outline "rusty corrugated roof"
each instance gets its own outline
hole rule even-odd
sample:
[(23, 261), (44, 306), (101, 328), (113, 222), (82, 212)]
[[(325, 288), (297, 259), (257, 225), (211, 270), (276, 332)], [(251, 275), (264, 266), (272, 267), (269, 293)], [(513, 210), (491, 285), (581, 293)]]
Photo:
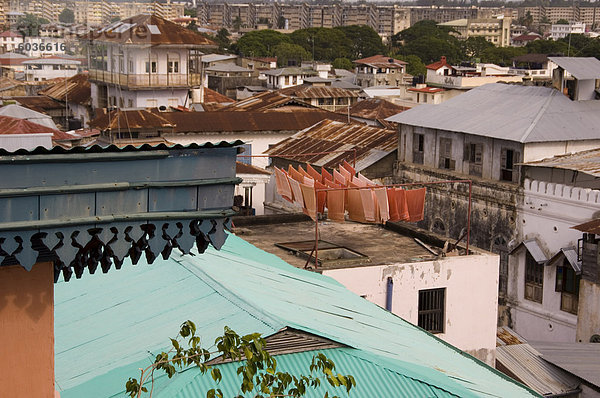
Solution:
[[(124, 111), (120, 110), (116, 110), (101, 115), (89, 122), (89, 126), (93, 128), (97, 128), (103, 131), (106, 130), (111, 130), (146, 129), (169, 128), (174, 126), (166, 119), (160, 115), (147, 110), (130, 110)], [(176, 114), (187, 114), (187, 112), (172, 112)]]
[(317, 109), (276, 110), (263, 112), (166, 112), (160, 114), (174, 126), (174, 133), (198, 133), (221, 132), (237, 132), (252, 131), (256, 132), (265, 131), (298, 131), (333, 116), (338, 120), (344, 120), (343, 116)]
[(29, 134), (53, 134), (52, 139), (55, 140), (66, 139), (69, 135), (59, 130), (55, 129), (26, 120), (8, 116), (0, 115), (0, 126), (3, 126), (0, 130), (0, 135)]
[(21, 105), (27, 108), (34, 110), (38, 112), (44, 112), (49, 110), (64, 109), (64, 105), (50, 97), (43, 95), (39, 95), (35, 96), (11, 97)]
[[(268, 154), (282, 154), (281, 158), (309, 163), (313, 165), (331, 168), (336, 167), (345, 160), (351, 163), (354, 159), (354, 152), (356, 148), (356, 170), (362, 170), (373, 164), (397, 149), (397, 131), (357, 124), (348, 124), (338, 121), (324, 120), (280, 142), (268, 150)], [(296, 156), (305, 153), (318, 153), (336, 151), (335, 153), (320, 155), (312, 155)], [(348, 151), (343, 153), (337, 151)]]
[(233, 102), (234, 102), (234, 100), (213, 90), (208, 88), (204, 88), (204, 103), (225, 103), (229, 104)]
[[(368, 98), (354, 104), (350, 109), (350, 115), (356, 117), (365, 119), (382, 121), (387, 118), (411, 108), (397, 105), (387, 100), (375, 98)], [(340, 111), (340, 113), (346, 113), (344, 110), (344, 112)]]
[(540, 160), (523, 163), (522, 164), (527, 166), (555, 168), (570, 170), (579, 172), (591, 175), (595, 177), (600, 177), (600, 148), (562, 155), (558, 155), (553, 157)]
[(89, 81), (87, 73), (81, 73), (67, 79), (64, 81), (56, 83), (45, 89), (39, 93), (60, 101), (66, 101), (83, 105), (87, 105), (90, 104), (91, 96), (91, 85)]
[(373, 56), (353, 61), (356, 64), (362, 64), (380, 68), (399, 68), (407, 64), (407, 62), (395, 59), (387, 56), (379, 55), (375, 55)]
[(357, 98), (358, 94), (357, 91), (327, 86), (314, 86), (303, 84), (304, 85), (293, 86), (276, 91), (282, 95), (303, 99), (332, 98)]
[(88, 40), (106, 42), (118, 43), (128, 45), (174, 45), (200, 47), (217, 47), (216, 43), (198, 33), (155, 15), (140, 14), (136, 16), (114, 23), (97, 31), (92, 32), (87, 36)]
[(572, 227), (570, 228), (575, 229), (582, 232), (596, 234), (600, 234), (600, 219), (595, 219), (582, 224), (580, 224)]
[(250, 174), (267, 175), (271, 175), (271, 172), (268, 171), (259, 167), (247, 164), (237, 161), (236, 162), (236, 174)]
[(225, 111), (229, 112), (236, 111), (264, 111), (286, 105), (293, 104), (310, 107), (312, 106), (302, 103), (294, 99), (276, 92), (263, 92), (220, 109), (220, 111)]

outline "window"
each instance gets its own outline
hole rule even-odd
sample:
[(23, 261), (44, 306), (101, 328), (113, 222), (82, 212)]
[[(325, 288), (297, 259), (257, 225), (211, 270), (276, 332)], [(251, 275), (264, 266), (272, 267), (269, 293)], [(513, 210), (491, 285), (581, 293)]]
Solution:
[(561, 292), (561, 310), (567, 312), (577, 315), (578, 307), (579, 285), (582, 276), (576, 274), (576, 273), (566, 258), (564, 258), (562, 266), (557, 266), (556, 273), (555, 291)]
[(525, 299), (537, 302), (542, 304), (543, 286), (544, 267), (543, 263), (538, 263), (528, 251), (526, 252), (525, 269)]
[(237, 157), (237, 161), (246, 164), (251, 165), (252, 161), (251, 162), (252, 158), (248, 156), (252, 156), (252, 144), (244, 144), (240, 147), (244, 148), (244, 152)]
[(506, 296), (507, 292), (508, 270), (508, 247), (506, 239), (503, 236), (499, 236), (494, 239), (491, 250), (493, 252), (499, 254), (500, 259), (499, 270), (499, 294), (502, 296)]
[(145, 72), (148, 73), (157, 73), (157, 62), (154, 60), (150, 61), (146, 60), (145, 65)]
[(418, 316), (418, 326), (432, 333), (444, 333), (444, 318), (445, 296), (445, 288), (434, 289), (420, 290), (419, 293)]
[(440, 138), (439, 161), (439, 168), (454, 170), (455, 168), (455, 160), (452, 159), (452, 140), (449, 138)]
[(469, 162), (469, 174), (481, 177), (482, 175), (482, 160), (483, 144), (467, 143), (465, 147), (463, 160)]
[(413, 133), (413, 163), (419, 164), (423, 164), (424, 162), (424, 136), (423, 134)]
[(519, 163), (519, 153), (511, 149), (503, 148), (501, 152), (501, 167), (500, 180), (504, 181), (517, 182), (517, 173), (515, 167), (515, 163)]
[(179, 61), (175, 61), (169, 60), (167, 65), (167, 69), (168, 73), (179, 73)]
[(156, 99), (147, 99), (146, 102), (146, 107), (149, 108), (156, 108), (158, 106), (157, 101)]

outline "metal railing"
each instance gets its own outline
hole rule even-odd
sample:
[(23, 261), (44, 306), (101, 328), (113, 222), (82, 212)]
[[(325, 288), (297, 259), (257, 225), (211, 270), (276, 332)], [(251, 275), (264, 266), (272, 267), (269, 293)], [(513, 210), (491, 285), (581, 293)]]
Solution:
[(134, 74), (126, 74), (100, 70), (92, 69), (89, 72), (89, 78), (91, 79), (133, 88), (138, 87), (163, 87), (165, 88), (178, 86), (185, 87), (201, 84), (202, 79), (200, 73), (181, 74), (183, 73), (170, 73), (160, 74), (156, 73)]

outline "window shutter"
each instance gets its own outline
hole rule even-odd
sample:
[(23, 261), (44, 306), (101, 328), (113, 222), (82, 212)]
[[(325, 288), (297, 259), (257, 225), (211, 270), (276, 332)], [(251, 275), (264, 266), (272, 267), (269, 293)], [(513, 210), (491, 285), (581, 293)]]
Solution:
[(513, 164), (512, 169), (513, 167), (512, 180), (514, 182), (518, 182), (519, 174), (517, 171), (521, 168), (520, 167), (515, 165), (516, 163), (520, 162), (520, 156), (519, 152), (515, 151), (514, 150), (513, 157)]
[(470, 144), (466, 143), (464, 146), (463, 157), (463, 161), (469, 161), (471, 157), (470, 152)]
[(501, 152), (501, 168), (504, 169), (506, 168), (507, 158), (507, 149), (503, 148)]

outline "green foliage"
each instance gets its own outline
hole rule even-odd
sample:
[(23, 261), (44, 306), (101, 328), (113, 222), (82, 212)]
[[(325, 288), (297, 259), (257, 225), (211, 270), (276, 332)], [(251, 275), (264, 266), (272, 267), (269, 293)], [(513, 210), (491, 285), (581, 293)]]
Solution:
[(370, 27), (365, 25), (352, 25), (348, 26), (342, 26), (333, 28), (332, 30), (338, 30), (343, 32), (351, 44), (349, 54), (349, 58), (354, 60), (380, 54), (385, 54), (386, 50), (378, 33)]
[(314, 60), (332, 61), (338, 58), (356, 59), (385, 53), (385, 48), (379, 36), (372, 28), (365, 26), (347, 26), (332, 28), (311, 28), (297, 30), (289, 34), (284, 34), (270, 30), (253, 31), (245, 34), (238, 41), (238, 52), (246, 56), (279, 56), (273, 49), (281, 43), (290, 43), (301, 47), (310, 54), (314, 54)]
[(238, 53), (245, 56), (258, 57), (263, 57), (272, 56), (274, 47), (284, 42), (289, 43), (291, 42), (290, 38), (286, 35), (279, 32), (267, 29), (265, 30), (251, 31), (241, 37), (237, 42)]
[(219, 45), (219, 49), (220, 51), (224, 51), (228, 50), (231, 45), (231, 42), (229, 38), (230, 34), (228, 30), (224, 28), (221, 28), (217, 33), (215, 37), (215, 42)]
[(426, 66), (417, 55), (410, 55), (404, 56), (398, 55), (393, 58), (399, 59), (408, 63), (406, 66), (406, 70), (408, 74), (415, 76), (420, 75), (426, 75)]
[(333, 61), (332, 66), (332, 68), (337, 69), (353, 70), (354, 68), (354, 64), (347, 58), (337, 58)]
[(453, 30), (447, 27), (440, 26), (434, 21), (425, 20), (418, 22), (411, 27), (392, 36), (391, 43), (396, 53), (406, 56), (411, 55), (416, 55), (426, 64), (440, 60), (441, 56), (446, 56), (449, 63), (457, 63), (462, 61), (464, 57), (460, 41), (454, 36), (450, 34)]
[(557, 41), (551, 40), (536, 40), (528, 43), (525, 47), (527, 53), (552, 54), (567, 54), (568, 48), (568, 44), (561, 40)]
[(197, 17), (197, 9), (193, 8), (185, 8), (184, 11), (184, 16), (186, 16), (193, 17), (193, 18)]
[(556, 24), (561, 25), (569, 25), (569, 21), (568, 21), (565, 19), (559, 19), (556, 23)]
[(484, 50), (480, 56), (482, 62), (496, 64), (502, 66), (508, 66), (512, 65), (512, 58), (522, 55), (527, 53), (526, 49), (522, 47), (495, 47), (495, 46)]
[(58, 18), (60, 22), (65, 23), (74, 23), (75, 19), (74, 13), (71, 9), (67, 8), (66, 8), (60, 13)]
[(477, 37), (470, 37), (465, 40), (461, 41), (461, 46), (462, 52), (466, 57), (473, 58), (481, 58), (484, 51), (491, 48), (495, 48), (494, 44), (491, 43), (483, 37), (479, 36)]
[(27, 13), (17, 21), (17, 30), (24, 36), (39, 36), (39, 30), (41, 25), (50, 23), (47, 19), (35, 16), (37, 15)]
[(295, 65), (300, 65), (302, 61), (309, 60), (311, 59), (311, 55), (302, 47), (298, 45), (289, 43), (280, 43), (273, 49), (273, 53), (277, 58), (278, 66), (282, 67), (286, 67), (290, 65), (289, 61), (295, 61)]
[[(277, 372), (277, 360), (266, 351), (266, 341), (257, 333), (240, 336), (228, 327), (224, 327), (224, 334), (215, 339), (216, 352), (211, 352), (201, 347), (201, 338), (195, 334), (197, 330), (194, 323), (188, 320), (181, 325), (178, 337), (170, 339), (172, 348), (167, 352), (162, 352), (156, 356), (154, 363), (141, 371), (140, 382), (135, 378), (129, 378), (125, 385), (127, 395), (131, 398), (138, 398), (149, 391), (146, 384), (150, 383), (150, 397), (154, 390), (154, 371), (164, 371), (170, 379), (174, 376), (178, 368), (183, 369), (193, 366), (198, 367), (202, 374), (210, 373), (211, 378), (218, 384), (223, 377), (219, 369), (205, 364), (215, 353), (224, 360), (239, 361), (240, 365), (237, 369), (237, 374), (241, 377), (240, 388), (241, 394), (252, 393), (256, 398), (282, 396), (299, 398), (305, 396), (308, 390), (320, 387), (322, 376), (331, 386), (344, 388), (347, 394), (357, 385), (353, 376), (335, 373), (335, 363), (320, 352), (312, 358), (309, 375), (292, 375), (286, 372)], [(223, 392), (218, 388), (207, 391), (207, 398), (224, 398)], [(315, 373), (321, 374), (321, 377), (314, 376)], [(328, 398), (327, 392), (324, 398)]]

